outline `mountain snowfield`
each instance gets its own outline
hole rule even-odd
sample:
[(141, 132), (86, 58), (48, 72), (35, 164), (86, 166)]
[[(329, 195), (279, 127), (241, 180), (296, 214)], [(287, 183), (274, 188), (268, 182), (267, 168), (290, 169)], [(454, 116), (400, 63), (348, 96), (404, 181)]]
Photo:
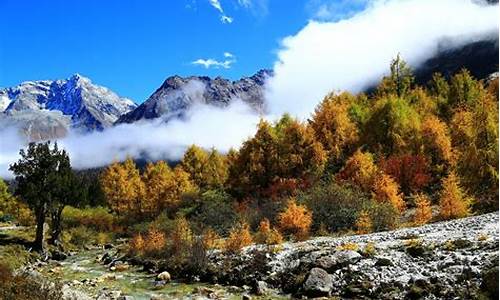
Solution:
[(0, 90), (0, 108), (3, 112), (0, 116), (0, 122), (20, 127), (30, 140), (37, 140), (64, 136), (71, 129), (83, 132), (95, 130), (102, 130), (113, 125), (120, 116), (132, 110), (137, 106), (133, 101), (119, 96), (107, 88), (93, 84), (91, 80), (76, 73), (67, 80), (54, 80), (26, 81), (15, 87)]

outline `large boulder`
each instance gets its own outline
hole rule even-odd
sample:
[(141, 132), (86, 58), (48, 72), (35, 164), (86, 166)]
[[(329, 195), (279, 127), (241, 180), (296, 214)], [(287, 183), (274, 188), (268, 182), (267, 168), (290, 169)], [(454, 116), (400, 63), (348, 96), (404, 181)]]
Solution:
[(331, 291), (333, 287), (333, 281), (331, 275), (327, 273), (324, 269), (318, 268), (311, 269), (307, 278), (303, 285), (303, 288), (305, 295), (313, 297), (329, 296)]
[(333, 270), (357, 263), (362, 257), (358, 252), (350, 250), (340, 251), (335, 253), (331, 255), (320, 257), (316, 262), (316, 266), (326, 270)]

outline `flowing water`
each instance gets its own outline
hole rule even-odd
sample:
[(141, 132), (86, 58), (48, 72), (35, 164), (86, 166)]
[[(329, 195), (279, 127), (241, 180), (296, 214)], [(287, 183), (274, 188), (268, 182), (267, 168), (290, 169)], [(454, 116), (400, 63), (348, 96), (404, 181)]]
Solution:
[[(38, 270), (46, 276), (53, 279), (57, 279), (72, 286), (72, 289), (80, 290), (94, 296), (99, 294), (104, 289), (111, 291), (121, 291), (121, 294), (131, 296), (136, 300), (150, 299), (153, 297), (157, 297), (161, 299), (242, 299), (242, 295), (246, 293), (243, 289), (235, 287), (227, 287), (219, 285), (212, 285), (200, 283), (185, 283), (173, 281), (161, 287), (155, 287), (155, 275), (141, 272), (140, 268), (132, 266), (127, 270), (123, 271), (110, 271), (108, 267), (100, 263), (98, 258), (103, 254), (103, 250), (88, 250), (69, 257), (65, 260), (61, 262), (52, 262)], [(286, 297), (278, 295), (272, 295), (261, 299), (285, 299)], [(255, 295), (251, 298), (256, 299)]]

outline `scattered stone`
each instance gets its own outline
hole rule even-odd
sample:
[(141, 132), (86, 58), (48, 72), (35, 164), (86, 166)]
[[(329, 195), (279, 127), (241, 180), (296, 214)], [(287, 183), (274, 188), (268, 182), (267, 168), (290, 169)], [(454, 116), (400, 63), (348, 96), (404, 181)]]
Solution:
[(493, 299), (499, 295), (499, 269), (498, 265), (496, 265), (491, 268), (484, 270), (482, 274), (482, 279), (481, 290), (485, 292), (491, 299)]
[(65, 260), (68, 256), (64, 252), (57, 250), (53, 250), (51, 253), (51, 259), (58, 261)]
[(119, 272), (125, 271), (129, 269), (130, 267), (130, 265), (126, 263), (119, 262), (114, 265), (115, 270)]
[(303, 285), (303, 289), (306, 295), (312, 297), (325, 296), (329, 296), (331, 291), (333, 287), (333, 283), (331, 275), (327, 273), (324, 269), (318, 268), (311, 269), (307, 278)]
[(376, 262), (375, 265), (376, 266), (381, 266), (383, 267), (388, 266), (392, 266), (394, 265), (391, 259), (386, 257), (379, 257)]
[(256, 283), (255, 290), (255, 294), (260, 296), (262, 295), (266, 295), (268, 292), (269, 294), (269, 288), (266, 282), (262, 281), (257, 281)]

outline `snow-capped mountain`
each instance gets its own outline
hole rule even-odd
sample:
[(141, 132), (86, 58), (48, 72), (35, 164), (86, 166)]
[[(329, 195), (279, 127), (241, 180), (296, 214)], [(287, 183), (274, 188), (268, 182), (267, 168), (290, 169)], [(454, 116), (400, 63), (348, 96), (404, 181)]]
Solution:
[(205, 76), (194, 76), (186, 77), (174, 76), (168, 77), (160, 87), (143, 103), (134, 110), (120, 117), (117, 123), (131, 123), (139, 120), (156, 118), (161, 117), (167, 120), (181, 116), (193, 105), (197, 103), (207, 104), (222, 107), (229, 105), (233, 101), (240, 100), (248, 104), (258, 112), (263, 111), (264, 107), (264, 86), (266, 78), (273, 75), (271, 70), (261, 70), (250, 77), (245, 77), (236, 81), (232, 81), (219, 77), (212, 79)]
[(63, 136), (71, 128), (81, 131), (101, 130), (111, 125), (122, 115), (134, 109), (137, 105), (129, 99), (120, 97), (107, 88), (93, 84), (88, 78), (76, 74), (66, 80), (59, 80), (53, 81), (45, 80), (24, 82), (13, 88), (0, 89), (0, 110), (2, 110), (0, 121), (6, 122), (20, 126), (31, 139), (40, 139)]

